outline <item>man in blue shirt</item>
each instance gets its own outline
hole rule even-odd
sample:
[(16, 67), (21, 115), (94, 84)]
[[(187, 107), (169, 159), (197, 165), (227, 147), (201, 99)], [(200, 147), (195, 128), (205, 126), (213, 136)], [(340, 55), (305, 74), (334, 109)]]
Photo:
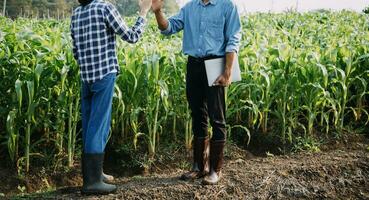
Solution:
[[(220, 180), (223, 161), (223, 152), (226, 138), (225, 105), (225, 87), (229, 85), (233, 61), (237, 58), (241, 37), (241, 23), (239, 14), (236, 6), (232, 0), (192, 0), (183, 7), (178, 14), (168, 19), (166, 19), (162, 11), (163, 4), (163, 0), (153, 0), (152, 8), (155, 14), (159, 28), (165, 36), (177, 33), (183, 30), (183, 53), (189, 56), (187, 65), (186, 86), (187, 99), (190, 107), (193, 124), (194, 139), (193, 146), (193, 154), (194, 160), (192, 170), (182, 175), (180, 179), (185, 180), (200, 178), (204, 177), (203, 184), (216, 184)], [(208, 87), (204, 61), (208, 59), (218, 58), (220, 57), (226, 57), (226, 64), (224, 73), (217, 79), (212, 87)], [(209, 139), (208, 136), (208, 117), (212, 126), (213, 134), (210, 143), (210, 157), (208, 158)], [(208, 165), (210, 160), (210, 170)]]
[(89, 194), (105, 194), (113, 192), (117, 189), (115, 185), (104, 183), (113, 177), (103, 174), (103, 168), (104, 152), (109, 132), (111, 120), (112, 100), (116, 75), (119, 71), (119, 67), (116, 52), (116, 35), (119, 35), (125, 42), (134, 43), (138, 41), (142, 34), (145, 21), (145, 17), (151, 6), (151, 0), (139, 0), (140, 10), (140, 15), (135, 24), (131, 29), (127, 27), (117, 10), (113, 5), (102, 0), (78, 0), (81, 5), (74, 10), (71, 21), (71, 34), (73, 42), (73, 54), (80, 68), (82, 83), (82, 115), (83, 145), (82, 165), (83, 181), (82, 193)]

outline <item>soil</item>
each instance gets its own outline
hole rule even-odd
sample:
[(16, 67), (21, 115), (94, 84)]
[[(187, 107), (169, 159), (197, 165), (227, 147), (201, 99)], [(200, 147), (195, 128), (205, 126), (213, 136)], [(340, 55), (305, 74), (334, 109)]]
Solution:
[[(222, 181), (216, 186), (203, 186), (200, 180), (185, 182), (178, 179), (179, 175), (185, 171), (184, 166), (189, 166), (183, 164), (164, 161), (155, 165), (154, 172), (146, 176), (133, 176), (125, 177), (117, 176), (115, 182), (118, 186), (118, 193), (105, 196), (82, 196), (79, 191), (81, 183), (80, 175), (76, 173), (64, 176), (66, 180), (73, 177), (75, 181), (54, 181), (58, 189), (54, 191), (28, 195), (22, 197), (28, 199), (129, 199), (229, 199), (369, 199), (369, 160), (368, 139), (362, 138), (340, 143), (330, 143), (322, 147), (322, 151), (316, 153), (302, 152), (294, 154), (282, 155), (255, 156), (250, 152), (228, 144), (225, 155), (225, 162)], [(177, 153), (176, 158), (182, 158), (186, 161), (186, 152)], [(0, 193), (4, 191), (5, 184), (0, 184)]]

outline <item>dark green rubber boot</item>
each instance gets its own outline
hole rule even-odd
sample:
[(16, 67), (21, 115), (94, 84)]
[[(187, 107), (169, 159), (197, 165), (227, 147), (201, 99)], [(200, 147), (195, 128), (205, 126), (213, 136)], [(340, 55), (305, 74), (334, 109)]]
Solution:
[(82, 165), (83, 181), (82, 194), (92, 195), (103, 194), (108, 194), (113, 193), (118, 189), (115, 185), (104, 183), (102, 173), (104, 157), (104, 153), (100, 154), (88, 154), (86, 153), (82, 155)]

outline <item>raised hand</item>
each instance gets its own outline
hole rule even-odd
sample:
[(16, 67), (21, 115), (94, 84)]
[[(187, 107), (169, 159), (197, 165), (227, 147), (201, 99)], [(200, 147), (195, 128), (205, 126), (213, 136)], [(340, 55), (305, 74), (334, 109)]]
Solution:
[(150, 9), (152, 5), (152, 0), (139, 0), (140, 14), (141, 16), (145, 17)]
[(160, 12), (164, 4), (164, 0), (152, 0), (152, 9), (154, 13)]

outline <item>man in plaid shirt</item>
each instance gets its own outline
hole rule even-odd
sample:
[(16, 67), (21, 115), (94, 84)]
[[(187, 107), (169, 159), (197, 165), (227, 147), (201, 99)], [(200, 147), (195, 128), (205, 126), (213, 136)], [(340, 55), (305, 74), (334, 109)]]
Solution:
[(73, 42), (73, 50), (74, 56), (80, 66), (80, 70), (82, 82), (82, 113), (83, 147), (82, 164), (83, 182), (82, 193), (89, 194), (107, 194), (116, 191), (116, 185), (104, 183), (113, 179), (113, 177), (103, 173), (103, 168), (104, 152), (109, 132), (111, 120), (112, 100), (116, 76), (119, 71), (119, 67), (116, 52), (116, 42), (115, 35), (119, 36), (125, 41), (132, 43), (136, 43), (142, 35), (145, 22), (145, 18), (151, 6), (151, 0), (139, 0), (140, 14), (134, 26), (130, 30), (126, 25), (117, 10), (113, 5), (102, 0), (78, 0), (81, 5), (73, 11), (71, 23), (71, 34)]

